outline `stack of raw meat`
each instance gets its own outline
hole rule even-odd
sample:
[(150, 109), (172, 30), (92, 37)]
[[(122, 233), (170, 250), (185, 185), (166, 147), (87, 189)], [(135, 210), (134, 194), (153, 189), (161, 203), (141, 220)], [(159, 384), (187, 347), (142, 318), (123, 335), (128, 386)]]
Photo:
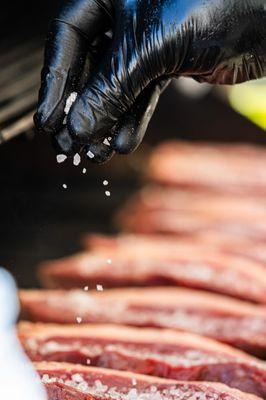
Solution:
[(99, 399), (114, 400), (243, 400), (266, 399), (266, 323), (266, 188), (266, 150), (252, 146), (193, 144), (173, 142), (158, 147), (151, 156), (146, 173), (147, 185), (129, 201), (116, 218), (124, 232), (110, 237), (92, 233), (83, 239), (84, 250), (78, 254), (58, 260), (44, 262), (39, 269), (40, 279), (45, 289), (20, 291), (22, 314), (18, 329), (22, 345), (38, 371), (47, 389), (49, 400)]

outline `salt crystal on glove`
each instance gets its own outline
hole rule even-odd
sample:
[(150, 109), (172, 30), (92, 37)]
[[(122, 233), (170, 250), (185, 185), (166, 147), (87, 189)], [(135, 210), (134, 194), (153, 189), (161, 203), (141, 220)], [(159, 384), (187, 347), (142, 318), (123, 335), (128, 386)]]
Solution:
[(64, 111), (67, 116), (69, 112), (71, 108), (71, 107), (76, 100), (77, 96), (77, 92), (72, 92), (69, 96), (66, 102), (65, 108)]
[(88, 157), (92, 159), (93, 158), (96, 156), (90, 151), (88, 151), (87, 154)]

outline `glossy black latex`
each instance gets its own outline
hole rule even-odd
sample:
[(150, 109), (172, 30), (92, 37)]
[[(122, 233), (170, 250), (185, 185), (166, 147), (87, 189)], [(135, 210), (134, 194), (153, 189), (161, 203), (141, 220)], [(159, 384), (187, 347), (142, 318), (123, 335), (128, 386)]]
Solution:
[[(60, 143), (68, 143), (68, 152), (82, 149), (95, 153), (94, 161), (102, 162), (110, 158), (116, 152), (125, 154), (135, 150), (143, 138), (146, 128), (157, 103), (160, 93), (172, 77), (189, 76), (199, 81), (217, 84), (233, 84), (266, 76), (266, 0), (68, 0), (63, 5), (56, 19), (52, 22), (47, 42), (38, 109), (35, 119), (38, 128), (55, 135), (55, 139), (60, 149)], [(68, 130), (60, 131), (64, 117), (64, 107), (67, 98), (72, 91), (77, 91), (79, 95), (68, 116), (67, 123)], [(111, 136), (110, 146), (106, 146), (103, 141)]]

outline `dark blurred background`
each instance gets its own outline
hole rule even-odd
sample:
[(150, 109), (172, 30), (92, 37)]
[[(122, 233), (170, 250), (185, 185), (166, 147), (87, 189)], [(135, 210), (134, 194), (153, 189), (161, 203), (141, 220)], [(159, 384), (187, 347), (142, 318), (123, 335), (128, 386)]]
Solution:
[[(183, 85), (173, 83), (163, 95), (146, 136), (144, 145), (133, 155), (126, 157), (116, 157), (106, 166), (94, 166), (84, 160), (80, 166), (74, 167), (71, 159), (60, 165), (56, 162), (56, 156), (48, 137), (40, 134), (34, 134), (31, 128), (21, 135), (0, 146), (0, 264), (13, 272), (19, 284), (25, 287), (38, 285), (34, 268), (42, 260), (67, 255), (80, 248), (80, 239), (83, 233), (90, 231), (113, 232), (111, 221), (114, 212), (124, 200), (139, 185), (139, 177), (145, 164), (144, 160), (152, 146), (160, 141), (170, 138), (182, 138), (192, 140), (250, 141), (265, 144), (265, 132), (254, 124), (238, 114), (229, 106), (224, 96), (215, 89), (205, 88), (184, 90)], [(1, 3), (0, 22), (0, 79), (2, 79), (2, 92), (0, 83), (0, 112), (13, 101), (14, 95), (7, 100), (1, 95), (13, 82), (15, 76), (10, 73), (12, 65), (23, 61), (23, 67), (19, 67), (17, 75), (25, 72), (25, 64), (23, 60), (27, 60), (27, 69), (32, 64), (39, 70), (41, 62), (34, 52), (43, 46), (49, 19), (55, 12), (58, 5), (58, 0), (40, 0), (36, 1), (22, 0)], [(105, 179), (109, 181), (108, 189), (111, 193), (111, 197), (105, 197), (105, 188), (102, 183)], [(10, 117), (9, 123), (14, 123), (19, 116)], [(37, 97), (37, 87), (33, 86), (34, 93)], [(67, 184), (68, 188), (63, 190), (62, 184)], [(81, 172), (83, 168), (87, 169), (86, 175)], [(25, 105), (23, 113), (29, 111)]]

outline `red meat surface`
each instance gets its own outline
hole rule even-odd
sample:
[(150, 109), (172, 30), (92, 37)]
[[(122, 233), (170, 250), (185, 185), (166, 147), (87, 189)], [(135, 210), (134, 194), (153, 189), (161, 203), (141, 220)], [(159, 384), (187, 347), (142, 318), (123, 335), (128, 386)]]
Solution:
[(182, 237), (201, 234), (202, 232), (234, 234), (241, 238), (265, 242), (266, 238), (266, 202), (262, 199), (255, 199), (251, 196), (236, 196), (221, 194), (207, 194), (204, 192), (196, 192), (184, 191), (174, 188), (167, 188), (155, 186), (148, 186), (143, 189), (133, 197), (119, 213), (117, 217), (118, 224), (125, 230), (136, 233), (155, 234), (167, 234), (183, 236)]
[(213, 249), (211, 245), (197, 243), (194, 239), (189, 242), (163, 241), (137, 236), (122, 240), (122, 244), (110, 245), (87, 252), (79, 253), (75, 255), (57, 260), (47, 261), (40, 266), (39, 273), (42, 284), (49, 288), (62, 288), (67, 289), (76, 287), (81, 288), (87, 285), (94, 289), (99, 283), (105, 288), (109, 287), (167, 285), (190, 287), (228, 295), (234, 297), (259, 303), (266, 303), (266, 273), (264, 264), (237, 256), (227, 254), (221, 251)]
[(34, 290), (20, 291), (20, 297), (22, 312), (22, 318), (38, 322), (73, 323), (77, 322), (106, 323), (115, 323), (143, 327), (151, 327), (170, 328), (197, 333), (240, 348), (261, 357), (266, 357), (266, 307), (255, 305), (223, 296), (199, 291), (185, 289), (158, 287), (160, 288), (138, 288), (105, 290), (101, 292), (77, 290), (64, 291)]
[(264, 196), (266, 192), (266, 177), (264, 173), (266, 164), (266, 152), (265, 148), (257, 146), (228, 144), (199, 144), (184, 142), (173, 141), (161, 145), (156, 148), (151, 157), (148, 169), (148, 175), (151, 180), (167, 185), (177, 186), (187, 188), (194, 190), (202, 189), (222, 193), (231, 193), (242, 194), (250, 193), (257, 196), (261, 195)]
[(120, 370), (125, 370), (150, 375), (186, 381), (206, 381), (219, 382), (266, 399), (266, 364), (238, 350), (207, 338), (192, 334), (177, 331), (133, 328), (111, 325), (61, 325), (21, 322), (18, 328), (18, 334), (24, 349), (32, 361), (53, 361), (68, 362)]
[(190, 245), (195, 247), (195, 249), (201, 246), (209, 251), (212, 249), (218, 250), (223, 253), (237, 255), (257, 262), (264, 267), (266, 266), (266, 249), (264, 244), (248, 238), (244, 238), (236, 234), (227, 232), (226, 233), (220, 232), (202, 232), (197, 235), (195, 234), (187, 237), (158, 235), (151, 234), (145, 235), (146, 234), (123, 233), (116, 235), (88, 234), (83, 236), (82, 243), (86, 250), (101, 252), (108, 252), (109, 255), (116, 251), (127, 252), (131, 250), (138, 254), (148, 253), (157, 254), (165, 254), (168, 256), (175, 253), (176, 247), (178, 253), (180, 244)]
[(48, 396), (48, 400), (89, 400), (93, 399), (98, 400), (104, 399), (109, 400), (113, 399), (120, 400), (190, 400), (194, 399), (205, 400), (258, 400), (259, 397), (242, 392), (236, 389), (232, 389), (225, 385), (217, 383), (197, 382), (185, 382), (152, 377), (126, 372), (74, 365), (65, 363), (50, 363), (43, 362), (34, 364), (47, 390)]

